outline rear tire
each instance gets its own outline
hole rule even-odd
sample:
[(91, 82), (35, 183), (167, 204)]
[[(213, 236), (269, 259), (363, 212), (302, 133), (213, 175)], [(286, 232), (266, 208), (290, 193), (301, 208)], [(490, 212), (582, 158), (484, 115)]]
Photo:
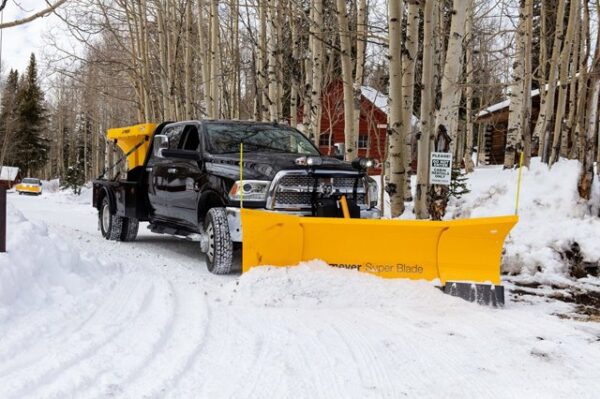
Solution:
[(204, 223), (204, 232), (207, 236), (208, 242), (208, 246), (206, 254), (208, 270), (212, 273), (221, 275), (231, 273), (233, 264), (233, 247), (230, 235), (226, 212), (224, 208), (211, 208), (207, 214)]
[(119, 216), (110, 212), (110, 203), (108, 197), (104, 197), (101, 203), (98, 214), (99, 218), (99, 224), (102, 236), (108, 240), (117, 241), (134, 241), (137, 236), (139, 225), (138, 219)]
[(108, 197), (104, 197), (102, 201), (101, 205), (99, 209), (99, 223), (102, 236), (108, 240), (115, 241), (120, 241), (123, 230), (123, 218), (111, 213), (110, 208), (110, 203)]
[(121, 236), (121, 241), (128, 242), (134, 241), (137, 237), (139, 226), (139, 220), (135, 218), (124, 218), (123, 225), (123, 230)]

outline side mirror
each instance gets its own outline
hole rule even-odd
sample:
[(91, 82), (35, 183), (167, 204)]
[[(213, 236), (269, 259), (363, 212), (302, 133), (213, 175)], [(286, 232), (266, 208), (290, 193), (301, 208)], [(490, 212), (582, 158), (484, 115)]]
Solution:
[(199, 151), (192, 150), (172, 149), (161, 149), (161, 156), (168, 158), (180, 159), (196, 161), (201, 161), (201, 155)]
[(167, 136), (165, 135), (156, 135), (154, 138), (153, 151), (155, 156), (160, 157), (164, 157), (163, 152), (165, 150), (169, 148), (169, 140)]

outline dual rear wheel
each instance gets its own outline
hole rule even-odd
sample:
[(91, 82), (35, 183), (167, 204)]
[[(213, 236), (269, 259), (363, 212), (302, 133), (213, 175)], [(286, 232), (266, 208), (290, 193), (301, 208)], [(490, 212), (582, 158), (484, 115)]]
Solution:
[(99, 211), (99, 223), (102, 236), (109, 240), (118, 241), (133, 241), (136, 239), (139, 227), (139, 223), (138, 219), (119, 216), (110, 212), (110, 204), (108, 198), (104, 196)]

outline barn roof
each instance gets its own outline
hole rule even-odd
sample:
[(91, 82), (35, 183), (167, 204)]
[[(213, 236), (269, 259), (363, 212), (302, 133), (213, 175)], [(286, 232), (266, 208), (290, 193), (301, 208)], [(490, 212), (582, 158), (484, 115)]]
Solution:
[[(389, 115), (389, 100), (388, 96), (373, 88), (369, 86), (361, 86), (361, 92), (364, 97), (376, 107), (380, 110), (387, 115)], [(416, 116), (412, 115), (411, 124), (414, 126), (419, 124), (419, 120)]]
[(16, 179), (19, 172), (19, 168), (17, 167), (0, 166), (0, 180), (5, 181), (13, 181)]

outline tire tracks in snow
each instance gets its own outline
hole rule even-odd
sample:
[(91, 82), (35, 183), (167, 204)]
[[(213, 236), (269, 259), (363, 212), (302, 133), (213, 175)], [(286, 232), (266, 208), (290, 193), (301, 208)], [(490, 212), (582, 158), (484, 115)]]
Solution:
[[(134, 280), (132, 285), (119, 283), (118, 290), (112, 291), (108, 301), (103, 303), (100, 308), (80, 329), (65, 337), (55, 337), (47, 342), (40, 343), (34, 350), (39, 353), (44, 355), (35, 361), (24, 366), (15, 368), (2, 378), (7, 382), (0, 385), (0, 397), (7, 398), (20, 398), (32, 394), (41, 388), (49, 385), (67, 371), (88, 358), (92, 356), (122, 333), (122, 326), (129, 319), (135, 320), (141, 316), (139, 309), (123, 307), (128, 303), (138, 304), (143, 302), (136, 300), (132, 301), (131, 298), (137, 295), (145, 295), (145, 291), (139, 290), (143, 284), (141, 279)], [(66, 352), (65, 348), (72, 348)]]

